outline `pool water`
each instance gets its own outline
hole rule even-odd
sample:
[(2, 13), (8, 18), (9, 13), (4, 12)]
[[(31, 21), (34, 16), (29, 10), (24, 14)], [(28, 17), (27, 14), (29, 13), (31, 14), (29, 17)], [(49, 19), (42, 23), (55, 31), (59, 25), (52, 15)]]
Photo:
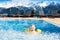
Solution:
[[(20, 20), (16, 19), (14, 20), (0, 20), (0, 40), (60, 40), (60, 27), (57, 26), (53, 24), (46, 22), (48, 21), (40, 20), (26, 20), (22, 19)], [(25, 28), (29, 28), (31, 24), (35, 24), (36, 28), (37, 29), (41, 29), (42, 31), (42, 33), (38, 33), (34, 34), (27, 33), (23, 30), (25, 30)]]

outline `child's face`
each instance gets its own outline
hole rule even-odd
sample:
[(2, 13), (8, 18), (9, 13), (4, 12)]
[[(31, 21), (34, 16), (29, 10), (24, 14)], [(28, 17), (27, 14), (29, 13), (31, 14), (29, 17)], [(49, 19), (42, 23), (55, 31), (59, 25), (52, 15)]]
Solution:
[(31, 30), (35, 30), (35, 25), (32, 24), (30, 27)]

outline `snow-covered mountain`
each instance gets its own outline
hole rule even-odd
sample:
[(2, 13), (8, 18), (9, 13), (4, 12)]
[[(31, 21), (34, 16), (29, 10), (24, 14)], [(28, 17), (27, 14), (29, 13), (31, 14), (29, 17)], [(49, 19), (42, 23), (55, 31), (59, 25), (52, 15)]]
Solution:
[(42, 1), (32, 2), (28, 0), (11, 0), (13, 1), (5, 2), (0, 2), (0, 7), (5, 7), (6, 8), (19, 6), (32, 7), (30, 6), (39, 5), (41, 7), (45, 7), (49, 5), (50, 4), (57, 4), (59, 2), (53, 1), (55, 2), (50, 1), (46, 1), (40, 2)]
[[(16, 12), (19, 12), (19, 13), (28, 13), (28, 12), (31, 12), (32, 9), (34, 9), (34, 11), (35, 13), (39, 13), (39, 11), (46, 11), (47, 12), (45, 9), (47, 9), (47, 8), (50, 9), (51, 8), (51, 10), (54, 8), (55, 10), (56, 8), (60, 10), (59, 6), (60, 7), (60, 3), (54, 1), (53, 3), (52, 1), (44, 1), (44, 2), (29, 2), (25, 4), (23, 3), (22, 3), (23, 1), (20, 3), (20, 1), (14, 4), (14, 5), (12, 4), (13, 2), (10, 3), (8, 2), (4, 4), (4, 3), (2, 3), (0, 4), (1, 6), (0, 6), (0, 13), (16, 13)], [(49, 7), (51, 7), (49, 8)], [(15, 1), (14, 1), (15, 2)], [(9, 4), (8, 4), (9, 3)], [(18, 3), (18, 4), (17, 3)], [(3, 5), (2, 5), (3, 4)], [(18, 11), (17, 11), (18, 10)]]

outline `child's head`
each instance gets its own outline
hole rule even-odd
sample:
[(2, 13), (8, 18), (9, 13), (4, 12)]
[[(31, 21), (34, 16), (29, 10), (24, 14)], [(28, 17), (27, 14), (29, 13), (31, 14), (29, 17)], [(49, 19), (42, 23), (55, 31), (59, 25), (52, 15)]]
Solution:
[(30, 31), (35, 31), (35, 26), (36, 25), (32, 24), (30, 26)]

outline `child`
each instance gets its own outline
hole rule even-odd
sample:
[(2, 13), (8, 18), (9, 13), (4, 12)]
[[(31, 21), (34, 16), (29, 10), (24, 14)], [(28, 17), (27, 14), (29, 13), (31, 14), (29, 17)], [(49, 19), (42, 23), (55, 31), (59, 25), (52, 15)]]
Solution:
[(30, 32), (35, 32), (35, 25), (33, 24), (31, 24), (30, 28)]
[(31, 23), (30, 28), (26, 28), (25, 31), (26, 32), (34, 33), (38, 32), (41, 33), (43, 31), (39, 29), (35, 30), (36, 29), (34, 24), (32, 24)]

